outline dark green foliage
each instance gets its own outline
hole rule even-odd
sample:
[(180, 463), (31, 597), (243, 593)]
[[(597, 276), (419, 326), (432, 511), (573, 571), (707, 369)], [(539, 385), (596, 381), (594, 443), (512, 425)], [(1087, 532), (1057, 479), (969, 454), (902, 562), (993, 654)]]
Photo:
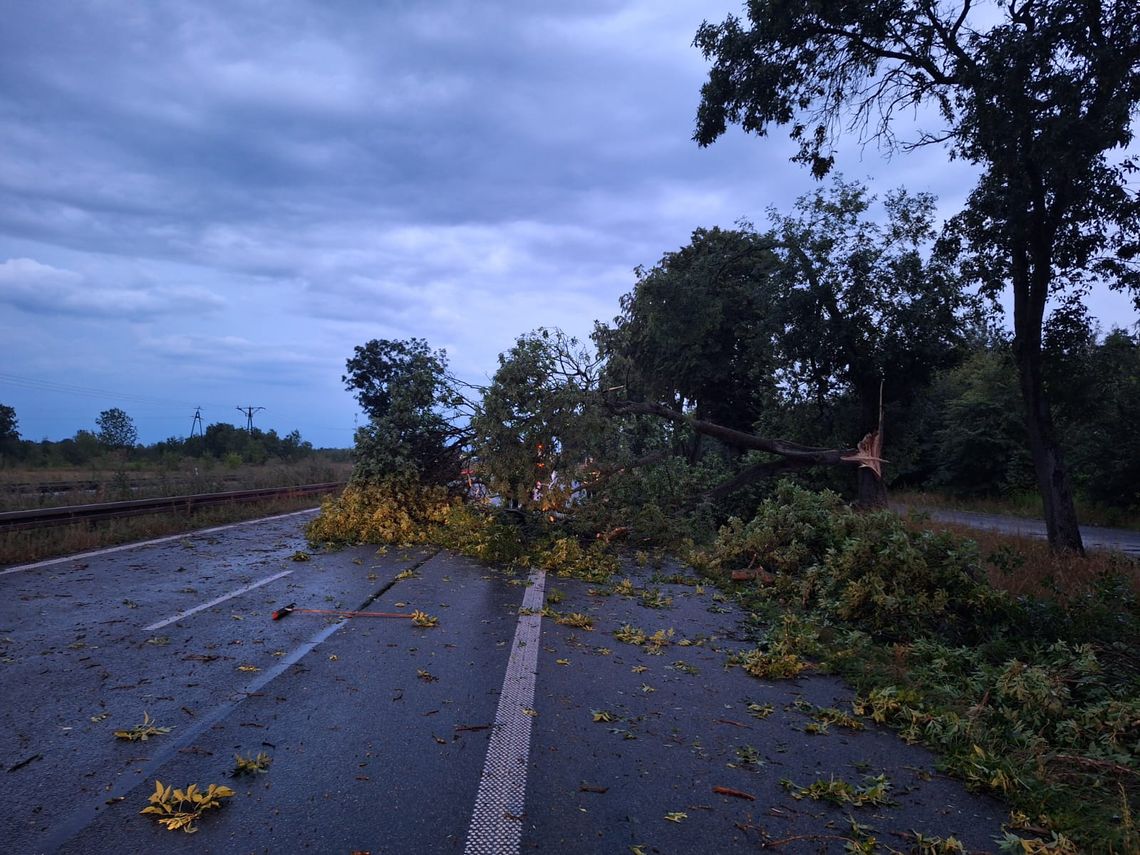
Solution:
[(295, 430), (281, 438), (273, 428), (267, 431), (256, 428), (248, 430), (226, 423), (215, 423), (206, 427), (203, 435), (183, 440), (172, 438), (157, 445), (156, 451), (173, 454), (186, 453), (198, 456), (206, 454), (220, 460), (234, 455), (246, 463), (259, 464), (275, 459), (291, 462), (304, 458), (313, 451), (311, 443), (303, 440), (299, 432)]
[(113, 408), (101, 412), (96, 421), (98, 428), (98, 439), (106, 448), (115, 449), (132, 448), (138, 443), (138, 432), (132, 420), (125, 411), (118, 408)]
[[(471, 421), (472, 450), (478, 461), (478, 471), (494, 492), (513, 505), (564, 506), (571, 496), (571, 490), (587, 461), (600, 452), (610, 427), (596, 395), (596, 358), (577, 341), (557, 330), (541, 329), (518, 338), (513, 348), (499, 356), (499, 366)], [(542, 484), (537, 501), (533, 495), (536, 484)]]
[(1140, 336), (1114, 329), (1099, 344), (1087, 318), (1080, 318), (1076, 324), (1070, 324), (1046, 338), (1046, 374), (1056, 406), (1058, 427), (1072, 467), (1077, 491), (1092, 501), (1120, 508), (1140, 508)]
[(611, 384), (622, 384), (633, 400), (653, 399), (674, 407), (693, 406), (698, 417), (747, 431), (761, 414), (773, 382), (775, 325), (772, 310), (775, 295), (768, 280), (776, 262), (769, 243), (745, 223), (738, 230), (696, 229), (688, 245), (667, 254), (651, 268), (638, 267), (635, 289), (621, 298), (621, 313), (610, 328), (599, 324), (593, 338), (608, 361), (607, 377)]
[(0, 464), (4, 463), (11, 456), (18, 452), (20, 445), (20, 435), (18, 431), (18, 421), (15, 408), (5, 405), (0, 405)]
[(966, 643), (989, 634), (996, 615), (1008, 606), (1007, 598), (982, 581), (981, 561), (972, 542), (955, 542), (950, 536), (910, 532), (893, 512), (858, 513), (846, 507), (836, 493), (812, 493), (785, 481), (781, 483), (772, 497), (763, 501), (749, 522), (734, 517), (721, 531), (713, 548), (697, 560), (711, 571), (727, 572), (737, 568), (758, 567), (777, 575), (777, 592), (841, 623), (855, 626), (881, 639), (905, 640), (934, 635)]
[(692, 465), (683, 458), (672, 456), (656, 463), (630, 467), (612, 476), (575, 511), (573, 527), (588, 537), (620, 527), (629, 527), (628, 541), (634, 544), (679, 549), (688, 541), (707, 542), (715, 532), (716, 523), (725, 517), (712, 503), (700, 501), (700, 496), (726, 478), (730, 470), (720, 458), (711, 455)]
[(397, 475), (412, 477), (428, 484), (444, 485), (456, 481), (460, 468), (460, 453), (455, 443), (454, 408), (462, 401), (448, 373), (445, 351), (432, 351), (424, 340), (413, 338), (406, 341), (372, 340), (355, 348), (353, 356), (346, 363), (347, 374), (341, 377), (347, 389), (353, 392), (370, 421), (356, 433), (356, 465), (353, 476), (355, 480), (376, 481)]
[[(1110, 513), (1140, 508), (1140, 362), (1140, 337), (1116, 329), (1100, 340), (1082, 310), (1078, 315), (1055, 316), (1047, 328), (1045, 370), (1061, 444), (1071, 465), (1075, 489), (1080, 497)], [(910, 483), (963, 496), (1006, 495), (1029, 489), (1034, 481), (1022, 414), (1023, 407), (1009, 345), (998, 340), (976, 345), (962, 364), (939, 373), (919, 403), (919, 415), (909, 436), (899, 438), (909, 458)], [(892, 463), (900, 456), (893, 445), (890, 454)]]
[(781, 328), (779, 374), (795, 400), (816, 401), (847, 391), (854, 393), (868, 430), (876, 426), (881, 383), (886, 403), (909, 399), (915, 390), (924, 386), (935, 370), (952, 362), (961, 345), (972, 305), (954, 265), (954, 259), (933, 251), (934, 198), (928, 194), (910, 195), (904, 189), (888, 193), (881, 206), (887, 219), (883, 223), (868, 215), (875, 200), (862, 185), (836, 178), (830, 188), (800, 197), (792, 217), (769, 211), (772, 227), (769, 238), (780, 259), (777, 313)]
[[(848, 449), (878, 424), (880, 397), (898, 420), (935, 370), (955, 360), (972, 305), (963, 292), (951, 257), (934, 250), (933, 198), (896, 190), (884, 199), (885, 224), (870, 215), (874, 200), (860, 184), (837, 179), (829, 189), (801, 197), (791, 217), (770, 210), (770, 229), (762, 235), (746, 222), (733, 231), (697, 229), (690, 244), (665, 256), (652, 270), (639, 269), (636, 288), (622, 298), (622, 313), (610, 328), (598, 324), (594, 337), (608, 359), (603, 384), (616, 386), (630, 403), (647, 401), (719, 426), (768, 438), (787, 437), (797, 449), (772, 453), (795, 456), (807, 445)], [(743, 446), (723, 434), (682, 426), (669, 433), (670, 449), (694, 462), (710, 454), (723, 457), (730, 475), (763, 461), (740, 459)], [(868, 471), (860, 476), (860, 499), (869, 504), (883, 504), (879, 483)], [(821, 463), (801, 457), (794, 464)]]
[(772, 126), (788, 126), (801, 149), (795, 158), (821, 177), (832, 168), (837, 130), (854, 126), (894, 146), (893, 125), (896, 111), (927, 105), (936, 108), (940, 127), (919, 134), (916, 143), (944, 142), (951, 153), (983, 168), (965, 209), (948, 228), (946, 243), (969, 251), (969, 274), (993, 295), (1012, 287), (1014, 341), (1027, 433), (1051, 545), (1082, 551), (1068, 475), (1058, 445), (1042, 374), (1042, 330), (1046, 302), (1066, 293), (1079, 295), (1091, 279), (1140, 292), (1140, 197), (1129, 191), (1127, 175), (1136, 163), (1107, 154), (1129, 146), (1140, 96), (1140, 10), (1128, 1), (1057, 0), (1001, 6), (997, 21), (966, 4), (933, 4), (916, 0), (858, 3), (788, 3), (781, 0), (749, 2), (747, 26), (732, 16), (719, 25), (702, 24), (695, 42), (713, 65), (702, 90), (695, 139), (708, 146), (733, 123), (763, 136)]
[(0, 405), (0, 441), (19, 440), (18, 423), (15, 408), (5, 405)]
[(737, 588), (744, 606), (764, 619), (757, 625), (760, 647), (751, 655), (757, 664), (802, 656), (817, 658), (852, 682), (859, 693), (854, 712), (897, 727), (907, 740), (924, 742), (939, 750), (943, 765), (975, 787), (998, 793), (1035, 821), (1077, 840), (1085, 851), (1133, 851), (1140, 840), (1135, 827), (1119, 820), (1140, 795), (1140, 669), (1135, 642), (1140, 635), (1140, 609), (1127, 581), (1128, 566), (1108, 571), (1094, 590), (1065, 604), (1010, 597), (989, 587), (981, 573), (982, 562), (972, 541), (910, 529), (890, 513), (857, 514), (833, 495), (810, 493), (785, 482), (748, 523), (737, 520), (724, 528), (712, 549), (692, 555), (700, 568), (721, 578), (737, 566), (763, 567), (776, 579)]
[(930, 483), (964, 495), (981, 495), (1007, 492), (1032, 487), (1033, 477), (1012, 356), (1007, 349), (977, 350), (960, 366), (942, 374), (931, 390), (930, 401), (937, 410), (937, 417), (926, 425), (932, 430), (931, 454), (934, 471)]

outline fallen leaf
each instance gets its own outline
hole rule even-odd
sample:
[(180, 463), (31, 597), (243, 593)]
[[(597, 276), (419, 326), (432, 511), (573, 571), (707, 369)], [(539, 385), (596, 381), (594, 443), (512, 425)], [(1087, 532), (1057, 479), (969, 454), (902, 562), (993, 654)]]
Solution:
[(667, 813), (664, 818), (668, 821), (676, 823), (682, 822), (688, 818), (687, 814), (679, 811)]

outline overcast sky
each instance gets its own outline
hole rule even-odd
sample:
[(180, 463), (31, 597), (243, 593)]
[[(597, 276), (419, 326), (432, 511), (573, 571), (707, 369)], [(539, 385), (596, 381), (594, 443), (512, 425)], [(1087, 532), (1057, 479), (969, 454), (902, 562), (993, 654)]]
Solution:
[[(15, 407), (23, 437), (59, 439), (94, 426), (99, 411), (119, 406), (132, 416), (144, 442), (188, 434), (197, 405), (206, 422), (245, 423), (237, 407), (260, 406), (254, 424), (284, 433), (296, 428), (317, 446), (350, 446), (357, 406), (339, 380), (354, 346), (373, 338), (422, 337), (447, 351), (456, 374), (485, 380), (518, 334), (553, 325), (584, 338), (596, 319), (611, 319), (634, 280), (633, 269), (685, 244), (693, 228), (763, 220), (815, 186), (806, 171), (788, 162), (792, 149), (781, 132), (763, 140), (733, 132), (707, 150), (690, 141), (706, 63), (691, 43), (699, 23), (742, 11), (740, 1), (419, 2), (80, 0), (68, 3), (7, 1), (0, 30), (0, 402)], [(899, 185), (936, 193), (946, 214), (955, 211), (972, 183), (970, 172), (933, 148), (887, 160), (874, 148), (851, 145), (839, 160), (838, 169), (881, 192)], [(1091, 302), (1105, 326), (1137, 321), (1125, 297), (1097, 292)]]

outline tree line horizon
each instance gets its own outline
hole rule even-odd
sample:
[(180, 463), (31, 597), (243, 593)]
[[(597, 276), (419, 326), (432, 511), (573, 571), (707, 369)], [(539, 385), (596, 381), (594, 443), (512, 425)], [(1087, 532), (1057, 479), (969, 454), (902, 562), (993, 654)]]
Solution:
[(281, 437), (275, 429), (264, 430), (254, 427), (251, 431), (222, 421), (205, 426), (203, 433), (187, 437), (172, 437), (149, 444), (140, 444), (133, 420), (125, 410), (115, 407), (100, 412), (95, 421), (95, 430), (79, 429), (73, 436), (59, 440), (31, 440), (21, 438), (18, 427), (18, 416), (15, 408), (0, 403), (0, 466), (16, 463), (36, 468), (66, 465), (89, 465), (112, 453), (141, 462), (147, 460), (168, 461), (181, 457), (207, 457), (234, 462), (258, 464), (274, 459), (289, 462), (298, 461), (318, 451), (296, 429)]

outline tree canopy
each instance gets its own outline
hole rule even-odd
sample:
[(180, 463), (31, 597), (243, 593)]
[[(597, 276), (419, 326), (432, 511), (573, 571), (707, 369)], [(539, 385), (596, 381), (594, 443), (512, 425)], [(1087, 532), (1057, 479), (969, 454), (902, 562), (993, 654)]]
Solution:
[[(998, 19), (968, 1), (938, 5), (920, 0), (873, 0), (863, 3), (790, 3), (783, 0), (753, 0), (747, 7), (748, 25), (731, 16), (719, 25), (703, 23), (694, 42), (713, 63), (702, 91), (694, 137), (700, 145), (711, 145), (732, 123), (763, 136), (773, 126), (787, 126), (800, 147), (796, 157), (820, 178), (834, 166), (836, 140), (846, 128), (904, 148), (935, 142), (947, 144), (951, 155), (981, 166), (981, 178), (951, 230), (973, 257), (972, 274), (990, 290), (1013, 288), (1014, 343), (1028, 435), (1051, 543), (1058, 548), (1082, 549), (1069, 483), (1043, 384), (1041, 342), (1046, 303), (1051, 296), (1100, 276), (1114, 288), (1140, 287), (1137, 265), (1140, 199), (1128, 189), (1126, 175), (1137, 168), (1126, 156), (1140, 94), (1140, 12), (1135, 3), (1086, 0), (1028, 0), (997, 4)], [(895, 137), (900, 111), (932, 108), (940, 127), (900, 144)]]
[(98, 439), (105, 447), (113, 449), (133, 448), (138, 443), (138, 433), (133, 421), (126, 412), (118, 408), (112, 408), (101, 412), (96, 421), (98, 429)]
[(369, 421), (356, 432), (358, 463), (353, 476), (365, 480), (399, 473), (435, 484), (446, 484), (458, 478), (461, 463), (460, 442), (462, 431), (456, 424), (454, 416), (463, 399), (454, 380), (447, 374), (447, 355), (443, 350), (432, 351), (425, 340), (414, 338), (405, 341), (374, 339), (356, 348), (346, 364), (347, 373), (341, 378), (347, 389), (353, 392)]
[(597, 358), (574, 339), (557, 330), (541, 329), (519, 337), (513, 347), (499, 357), (499, 365), (471, 420), (471, 449), (492, 489), (516, 505), (535, 500), (535, 486), (539, 486), (538, 501), (552, 480), (561, 478), (561, 488), (568, 489), (586, 460), (594, 453), (605, 430), (594, 394), (597, 390)]

